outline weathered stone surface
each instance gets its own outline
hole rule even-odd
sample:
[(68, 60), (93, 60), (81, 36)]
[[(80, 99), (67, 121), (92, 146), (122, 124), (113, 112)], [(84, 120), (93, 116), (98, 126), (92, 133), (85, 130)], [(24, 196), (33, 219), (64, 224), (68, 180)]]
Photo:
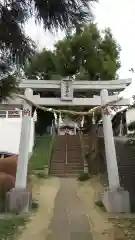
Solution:
[(117, 213), (129, 213), (131, 211), (130, 208), (130, 200), (128, 191), (126, 191), (122, 189), (118, 189), (112, 190), (109, 189), (105, 191), (104, 192), (102, 197), (103, 203), (105, 207), (108, 212)]
[(31, 194), (29, 190), (27, 189), (18, 189), (14, 188), (12, 189), (7, 193), (6, 200), (6, 211), (10, 212), (19, 213), (28, 213), (29, 211), (30, 205), (31, 207)]
[(55, 206), (52, 221), (50, 224), (49, 233), (47, 240), (92, 240), (92, 236), (91, 229), (90, 227), (88, 218), (79, 198), (77, 195), (77, 182), (70, 178), (61, 178), (60, 181), (61, 182), (60, 189), (56, 197)]

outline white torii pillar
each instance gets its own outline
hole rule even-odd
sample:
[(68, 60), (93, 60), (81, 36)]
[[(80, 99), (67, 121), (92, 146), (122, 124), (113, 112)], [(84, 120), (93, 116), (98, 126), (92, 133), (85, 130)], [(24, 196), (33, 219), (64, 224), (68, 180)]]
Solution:
[[(126, 212), (130, 212), (130, 200), (128, 191), (125, 190), (121, 188), (120, 187), (119, 175), (117, 161), (115, 146), (114, 140), (113, 133), (111, 118), (109, 114), (105, 113), (107, 109), (109, 107), (106, 107), (106, 109), (102, 109), (103, 128), (104, 134), (105, 149), (106, 157), (107, 169), (108, 173), (109, 187), (108, 189), (104, 191), (103, 198), (103, 203), (105, 207), (108, 212), (120, 212), (118, 213)], [(109, 101), (108, 90), (104, 89), (100, 91), (101, 101), (101, 105), (103, 106), (110, 102)]]
[[(28, 167), (29, 151), (30, 135), (31, 125), (31, 121), (32, 107), (25, 101), (24, 100), (23, 110), (22, 123), (21, 132), (19, 149), (19, 153), (17, 167), (16, 177), (15, 188), (20, 188), (25, 189), (27, 185), (27, 173)], [(33, 95), (33, 90), (29, 88), (28, 87), (25, 91), (25, 97), (31, 100)]]
[[(117, 161), (115, 146), (114, 140), (113, 133), (112, 125), (111, 116), (107, 114), (106, 115), (103, 109), (102, 110), (103, 127), (104, 135), (105, 151), (106, 155), (107, 169), (108, 174), (109, 186), (112, 189), (116, 189), (120, 187), (119, 176)], [(108, 90), (104, 89), (102, 89), (100, 94), (101, 96), (101, 103), (103, 106), (106, 105), (109, 101)]]
[[(17, 165), (16, 179), (15, 184), (15, 188), (11, 189), (7, 194), (7, 207), (8, 211), (12, 212), (21, 213), (28, 213), (31, 201), (31, 193), (27, 187), (27, 172), (28, 168), (29, 152), (30, 135), (31, 125), (31, 116), (32, 108), (25, 100), (24, 103), (23, 108), (22, 123), (20, 140), (19, 153)], [(33, 95), (33, 91), (31, 89), (27, 88), (25, 91), (25, 97), (30, 100), (31, 100)]]

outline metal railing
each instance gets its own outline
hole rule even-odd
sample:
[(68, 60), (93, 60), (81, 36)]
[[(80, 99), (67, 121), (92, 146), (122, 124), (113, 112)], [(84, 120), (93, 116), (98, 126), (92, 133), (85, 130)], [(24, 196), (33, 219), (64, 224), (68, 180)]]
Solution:
[(52, 138), (50, 143), (49, 150), (48, 163), (48, 175), (50, 173), (51, 163), (53, 153), (55, 140), (56, 136), (55, 131), (53, 131), (52, 134)]
[(0, 110), (0, 118), (21, 118), (22, 116), (22, 110)]
[(79, 134), (80, 141), (82, 154), (82, 157), (84, 165), (84, 173), (88, 173), (88, 166), (85, 156), (84, 142), (83, 136), (83, 132), (80, 131)]

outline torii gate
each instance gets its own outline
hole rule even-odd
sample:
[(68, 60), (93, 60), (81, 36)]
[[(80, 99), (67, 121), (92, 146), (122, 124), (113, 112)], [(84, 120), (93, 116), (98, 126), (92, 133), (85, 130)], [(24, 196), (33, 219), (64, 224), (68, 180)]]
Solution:
[[(25, 89), (25, 97), (35, 103), (40, 105), (51, 106), (88, 106), (103, 106), (107, 109), (110, 102), (111, 102), (111, 106), (119, 106), (130, 105), (130, 99), (119, 99), (118, 95), (109, 96), (107, 91), (113, 91), (118, 92), (122, 90), (131, 83), (131, 79), (124, 80), (102, 81), (73, 81), (69, 79), (65, 79), (61, 81), (44, 81), (32, 80), (28, 81), (26, 80), (20, 83), (20, 88)], [(110, 116), (102, 108), (102, 114), (104, 135), (106, 158), (109, 183), (109, 190), (105, 192), (103, 199), (105, 206), (108, 211), (116, 211), (120, 212), (122, 211), (126, 212), (129, 211), (129, 197), (127, 192), (123, 191), (121, 195), (117, 194), (120, 187), (119, 175), (118, 170), (116, 154), (111, 120)], [(30, 126), (31, 111), (32, 107), (27, 102), (20, 99), (13, 99), (8, 101), (8, 104), (14, 104), (18, 105), (23, 104), (23, 114), (21, 134), (20, 143), (20, 148), (18, 161), (16, 178), (15, 189), (26, 189), (27, 179), (28, 153), (29, 146)], [(44, 89), (61, 90), (61, 98), (40, 98), (40, 96), (33, 95), (33, 89)], [(92, 98), (74, 98), (73, 94), (76, 89), (80, 90), (96, 90), (100, 91), (100, 95)], [(114, 198), (112, 204), (110, 199)], [(5, 101), (3, 104), (7, 104)]]

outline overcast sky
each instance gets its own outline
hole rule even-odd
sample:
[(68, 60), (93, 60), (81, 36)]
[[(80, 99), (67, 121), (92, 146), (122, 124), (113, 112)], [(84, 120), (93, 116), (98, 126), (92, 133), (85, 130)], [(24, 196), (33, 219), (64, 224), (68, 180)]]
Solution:
[[(129, 70), (131, 68), (135, 68), (135, 31), (134, 27), (135, 19), (135, 0), (99, 0), (99, 3), (94, 7), (95, 21), (98, 23), (99, 29), (103, 29), (107, 27), (111, 28), (114, 36), (120, 45), (122, 49), (121, 54), (121, 62), (122, 66), (119, 72), (120, 78), (130, 78), (134, 79), (135, 78), (134, 74), (130, 73)], [(52, 48), (54, 44), (57, 40), (62, 39), (65, 33), (59, 32), (55, 34), (52, 34), (48, 32), (44, 32), (42, 24), (39, 26), (35, 25), (34, 19), (31, 19), (26, 26), (26, 34), (32, 37), (36, 42), (38, 46), (38, 49), (42, 49), (44, 47), (48, 48)], [(135, 80), (133, 80), (132, 88), (130, 88), (130, 94), (134, 93), (133, 87), (135, 90)], [(129, 96), (129, 90), (128, 93)]]

